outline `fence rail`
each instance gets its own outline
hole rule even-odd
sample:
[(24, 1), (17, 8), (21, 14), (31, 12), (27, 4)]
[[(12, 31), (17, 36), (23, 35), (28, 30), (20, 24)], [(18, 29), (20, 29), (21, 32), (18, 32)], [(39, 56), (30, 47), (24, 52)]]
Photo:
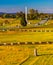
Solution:
[(53, 44), (53, 42), (48, 41), (50, 42), (44, 42), (38, 41), (40, 42), (22, 42), (10, 43), (0, 43), (0, 46), (5, 46), (12, 45), (10, 46), (17, 45), (33, 45), (44, 44)]

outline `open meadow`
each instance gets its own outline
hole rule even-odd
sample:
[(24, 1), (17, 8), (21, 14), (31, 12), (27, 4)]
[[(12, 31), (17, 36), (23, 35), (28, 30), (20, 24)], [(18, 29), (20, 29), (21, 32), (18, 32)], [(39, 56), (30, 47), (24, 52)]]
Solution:
[(15, 27), (19, 28), (17, 27), (24, 28), (34, 27), (34, 23), (35, 24), (41, 21), (42, 20), (29, 20), (27, 21), (31, 24), (27, 24), (27, 26), (23, 27), (22, 25), (21, 27), (20, 19), (18, 19), (14, 18), (16, 19), (9, 18), (11, 19), (6, 18), (2, 19), (4, 18), (0, 18), (0, 28), (15, 28)]
[[(53, 65), (53, 44), (42, 44), (40, 45), (23, 45), (15, 46), (17, 45), (13, 46), (0, 46), (0, 65)], [(37, 56), (34, 55), (34, 49), (37, 49)]]
[(36, 42), (43, 41), (41, 42), (45, 41), (45, 42), (49, 41), (53, 42), (53, 32), (21, 32), (15, 31), (17, 32), (12, 31), (14, 32), (10, 31), (6, 31), (8, 32), (0, 32), (0, 42), (7, 42), (5, 43), (10, 42)]
[[(27, 45), (29, 44), (25, 45), (19, 45), (21, 44), (17, 45), (8, 45), (0, 46), (0, 65), (53, 65), (53, 44), (49, 44), (43, 43), (45, 44), (41, 44), (29, 45), (31, 44)], [(29, 27), (33, 27), (34, 24), (39, 22), (39, 20), (35, 20), (34, 23), (32, 19), (31, 21), (29, 20), (31, 24), (30, 24), (25, 27), (19, 28), (18, 30), (18, 28), (14, 31), (8, 31), (10, 30), (4, 31), (0, 31), (0, 43), (8, 43), (6, 44), (10, 43), (25, 42), (53, 42), (53, 28), (47, 27), (49, 28), (42, 27), (44, 28), (38, 28), (40, 27), (36, 28), (31, 28)], [(20, 25), (20, 21), (15, 19), (16, 20), (10, 19), (9, 20), (11, 21), (6, 24), (1, 26), (0, 27), (1, 28), (9, 28), (14, 27), (18, 25)], [(47, 25), (51, 25), (53, 22), (53, 19), (52, 22), (50, 19), (47, 23)], [(37, 56), (34, 55), (34, 49), (37, 49)], [(4, 20), (3, 20), (0, 19), (0, 24), (1, 22), (1, 20), (4, 24)], [(22, 31), (27, 29), (28, 30), (29, 30), (31, 31)], [(33, 31), (30, 30), (36, 30), (35, 32)], [(45, 26), (45, 25), (46, 24), (42, 25)], [(49, 23), (51, 22), (51, 24)], [(21, 28), (21, 32), (20, 30)], [(48, 31), (45, 31), (46, 30)]]
[(53, 0), (0, 0), (0, 65), (53, 65)]

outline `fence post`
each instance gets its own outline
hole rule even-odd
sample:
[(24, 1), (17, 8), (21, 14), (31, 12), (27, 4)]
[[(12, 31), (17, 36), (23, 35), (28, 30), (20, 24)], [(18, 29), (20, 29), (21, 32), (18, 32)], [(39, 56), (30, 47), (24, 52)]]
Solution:
[(37, 49), (34, 49), (34, 56), (37, 56)]

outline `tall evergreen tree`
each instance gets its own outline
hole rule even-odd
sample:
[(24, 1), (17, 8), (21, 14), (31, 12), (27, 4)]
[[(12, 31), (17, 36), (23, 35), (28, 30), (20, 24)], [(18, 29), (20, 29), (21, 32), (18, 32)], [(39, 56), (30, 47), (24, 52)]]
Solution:
[(25, 14), (23, 14), (21, 18), (21, 25), (23, 26), (27, 26), (27, 22), (25, 18)]

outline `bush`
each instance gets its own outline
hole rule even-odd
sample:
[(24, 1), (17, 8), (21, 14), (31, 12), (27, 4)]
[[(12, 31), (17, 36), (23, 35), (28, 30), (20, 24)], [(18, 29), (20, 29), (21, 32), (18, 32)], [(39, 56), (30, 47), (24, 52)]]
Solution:
[(25, 18), (25, 16), (24, 14), (21, 18), (21, 25), (23, 26), (27, 26), (27, 22)]

